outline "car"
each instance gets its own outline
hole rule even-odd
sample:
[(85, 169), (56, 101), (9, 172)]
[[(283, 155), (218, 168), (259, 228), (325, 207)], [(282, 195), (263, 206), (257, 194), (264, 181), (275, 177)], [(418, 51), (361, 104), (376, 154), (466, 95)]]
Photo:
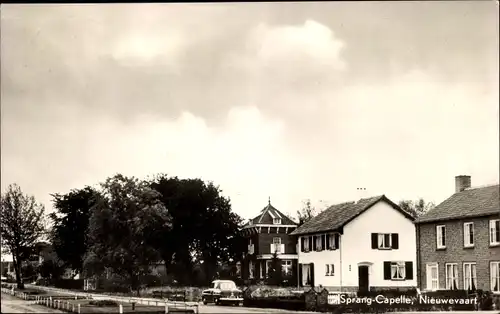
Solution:
[(226, 304), (239, 306), (243, 301), (242, 290), (238, 289), (234, 281), (228, 280), (214, 280), (212, 284), (211, 288), (207, 289), (202, 292), (202, 300), (203, 304), (214, 303), (218, 305)]

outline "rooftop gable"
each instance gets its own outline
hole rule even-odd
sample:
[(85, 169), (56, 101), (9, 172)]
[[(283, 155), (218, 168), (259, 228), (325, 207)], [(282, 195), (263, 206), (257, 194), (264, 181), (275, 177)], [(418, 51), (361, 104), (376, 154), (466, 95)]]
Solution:
[(266, 224), (265, 220), (266, 217), (270, 217), (272, 219), (276, 218), (280, 218), (281, 220), (281, 225), (297, 225), (297, 223), (292, 220), (277, 209), (271, 205), (270, 200), (268, 204), (268, 205), (262, 209), (260, 214), (257, 216), (249, 220), (252, 223), (248, 223), (243, 226), (243, 228), (261, 224)]
[(402, 213), (404, 216), (413, 221), (414, 217), (409, 213), (405, 211), (386, 197), (385, 195), (382, 195), (359, 200), (358, 202), (349, 202), (338, 204), (331, 206), (321, 213), (314, 217), (291, 233), (291, 235), (299, 235), (316, 233), (336, 230), (343, 227), (377, 203), (383, 201), (387, 203), (396, 210)]
[(500, 184), (474, 188), (469, 188), (461, 192), (456, 193), (417, 219), (415, 223), (427, 223), (439, 221), (460, 219), (464, 218), (475, 217), (489, 216), (497, 214), (500, 218)]

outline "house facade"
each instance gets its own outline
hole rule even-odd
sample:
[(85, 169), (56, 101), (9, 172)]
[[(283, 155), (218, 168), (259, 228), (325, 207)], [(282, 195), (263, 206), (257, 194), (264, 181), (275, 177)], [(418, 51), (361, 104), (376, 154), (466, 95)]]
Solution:
[(403, 288), (408, 288), (416, 286), (416, 246), (414, 218), (383, 195), (352, 202), (333, 205), (291, 233), (298, 237), (299, 286), (322, 286), (333, 291), (366, 291), (396, 287)]
[(423, 290), (478, 290), (491, 291), (500, 295), (500, 185), (495, 185), (475, 188), (471, 188), (471, 176), (455, 176), (455, 193), (450, 197), (421, 217), (416, 222), (416, 226), (418, 246), (418, 263), (419, 267), (418, 280), (419, 287)]
[(269, 270), (272, 269), (275, 255), (281, 262), (283, 278), (289, 282), (296, 282), (297, 266), (297, 260), (296, 239), (289, 234), (297, 228), (296, 223), (271, 205), (270, 200), (268, 204), (258, 216), (250, 220), (243, 226), (242, 230), (248, 240), (248, 249), (242, 263), (237, 265), (240, 276), (245, 280), (253, 281), (266, 280), (269, 276)]

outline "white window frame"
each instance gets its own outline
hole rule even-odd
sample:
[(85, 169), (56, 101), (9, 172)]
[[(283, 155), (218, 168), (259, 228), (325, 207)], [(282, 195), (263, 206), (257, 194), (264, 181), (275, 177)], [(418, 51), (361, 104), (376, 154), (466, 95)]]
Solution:
[(403, 262), (399, 261), (400, 262), (391, 262), (391, 280), (405, 280), (406, 278), (406, 266), (404, 260)]
[(328, 234), (328, 242), (327, 244), (329, 249), (338, 249), (335, 246), (335, 234), (331, 233), (333, 234)]
[[(497, 232), (498, 232), (497, 228), (500, 227), (500, 219), (493, 219), (489, 221), (490, 246), (491, 245), (495, 245), (493, 246), (500, 245), (500, 237), (497, 238)], [(497, 223), (498, 225), (498, 226), (496, 225)]]
[[(446, 289), (447, 290), (458, 290), (459, 288), (459, 282), (458, 277), (459, 279), (458, 270), (458, 264), (456, 263), (446, 263), (445, 266)], [(456, 289), (453, 289), (452, 283), (454, 282), (456, 286)], [(450, 271), (451, 269), (451, 273), (450, 275)]]
[(278, 225), (282, 224), (282, 222), (281, 218), (273, 218), (273, 224), (278, 224)]
[(288, 276), (292, 274), (292, 261), (290, 260), (282, 260), (282, 272), (287, 276)]
[(311, 238), (307, 237), (304, 237), (304, 251), (308, 252), (309, 250), (310, 252), (310, 244), (309, 241), (310, 243), (309, 239)]
[(436, 228), (436, 241), (437, 249), (442, 249), (446, 248), (446, 226), (444, 225), (437, 225)]
[(469, 288), (473, 283), (476, 291), (478, 289), (477, 284), (477, 267), (475, 262), (464, 262), (463, 265), (463, 270), (464, 286), (464, 290), (469, 290)]
[(260, 272), (259, 270), (260, 279), (263, 279), (264, 277), (264, 268), (266, 265), (265, 266), (265, 261), (262, 261), (260, 264)]
[[(426, 290), (433, 291), (439, 290), (439, 264), (437, 263), (429, 263), (427, 264), (426, 265)], [(436, 270), (436, 276), (434, 279), (432, 276), (432, 269)], [(434, 286), (435, 283), (435, 288)]]
[[(391, 249), (392, 247), (392, 235), (389, 233), (379, 233), (378, 236), (378, 248), (381, 249)], [(387, 236), (388, 236), (388, 241), (384, 238)], [(389, 243), (386, 243), (387, 241)]]
[[(500, 261), (493, 261), (491, 262), (490, 263), (490, 289), (493, 293), (498, 294), (500, 294)], [(494, 271), (494, 265), (496, 268), (496, 274)], [(496, 289), (494, 289), (495, 285), (496, 283)]]
[(281, 241), (281, 237), (273, 237), (273, 243), (274, 245), (279, 244), (279, 245), (282, 244)]
[(323, 249), (322, 246), (322, 235), (317, 235), (316, 238), (316, 250), (318, 250), (318, 251)]
[[(463, 224), (463, 233), (464, 237), (463, 239), (464, 243), (464, 247), (467, 248), (474, 247), (474, 223), (472, 222), (467, 222)], [(472, 242), (470, 241), (471, 235), (471, 231), (472, 233)], [(469, 227), (470, 225), (470, 229)]]

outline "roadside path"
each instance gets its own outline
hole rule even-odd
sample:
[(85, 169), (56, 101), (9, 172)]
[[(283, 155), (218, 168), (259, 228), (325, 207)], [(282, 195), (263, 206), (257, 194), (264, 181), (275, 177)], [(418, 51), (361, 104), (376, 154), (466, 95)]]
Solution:
[(48, 308), (40, 305), (36, 305), (29, 301), (19, 299), (9, 294), (1, 293), (1, 313), (65, 313), (65, 312), (53, 309)]

